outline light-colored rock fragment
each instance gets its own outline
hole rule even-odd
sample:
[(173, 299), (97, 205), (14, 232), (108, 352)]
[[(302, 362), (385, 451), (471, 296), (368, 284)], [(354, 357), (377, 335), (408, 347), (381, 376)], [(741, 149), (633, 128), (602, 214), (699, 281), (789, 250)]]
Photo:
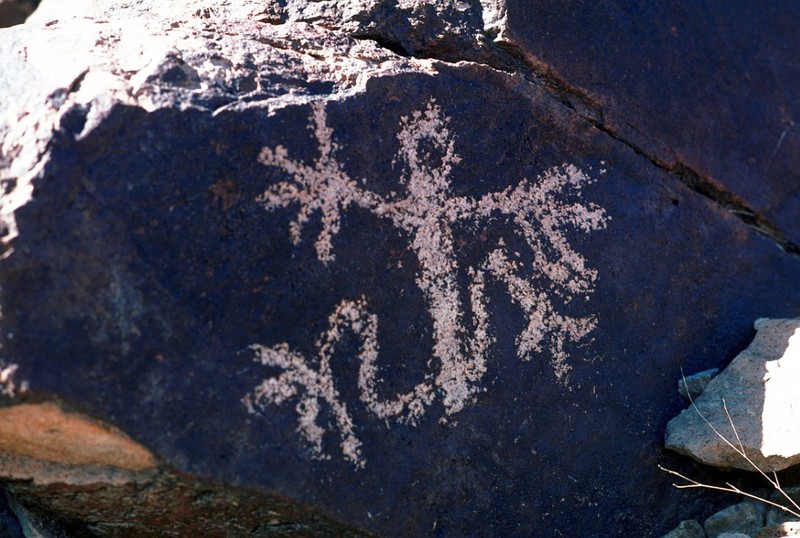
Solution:
[[(724, 442), (701, 417), (705, 417), (719, 433), (732, 442), (737, 442), (732, 423), (747, 454), (756, 466), (767, 472), (776, 471), (800, 463), (800, 425), (793, 410), (800, 409), (800, 338), (800, 319), (786, 319), (780, 320), (760, 319), (755, 322), (757, 334), (752, 344), (738, 355), (724, 371), (710, 381), (702, 395), (695, 401), (696, 409), (690, 406), (668, 424), (665, 445), (669, 448), (703, 463), (720, 467), (731, 467), (753, 471), (753, 467)], [(723, 402), (727, 405), (730, 419), (726, 416)]]
[(31, 479), (38, 483), (91, 483), (95, 482), (118, 483), (130, 481), (138, 474), (157, 468), (157, 461), (152, 453), (117, 429), (79, 414), (65, 411), (53, 403), (22, 404), (0, 409), (0, 478)]
[(789, 537), (800, 536), (800, 521), (788, 521), (781, 524), (773, 525), (767, 525), (766, 528), (758, 533), (755, 538), (785, 538)]
[(686, 400), (697, 399), (705, 389), (708, 384), (720, 371), (718, 368), (713, 368), (679, 379), (678, 382), (678, 391), (681, 397)]
[(740, 533), (749, 537), (754, 536), (764, 527), (764, 519), (760, 509), (750, 502), (745, 502), (730, 506), (718, 512), (711, 516), (705, 521), (704, 526), (708, 538), (720, 538), (723, 534)]
[(486, 32), (494, 39), (499, 42), (505, 41), (504, 31), (507, 27), (507, 8), (505, 0), (481, 0), (482, 10), (482, 15)]
[(783, 536), (800, 536), (800, 521), (789, 521), (784, 523), (780, 525), (779, 529)]
[(751, 536), (743, 533), (735, 532), (731, 533), (727, 532), (722, 534), (721, 534), (717, 537), (720, 538), (752, 538)]
[(684, 520), (674, 529), (661, 538), (706, 538), (706, 534), (701, 524), (695, 520)]

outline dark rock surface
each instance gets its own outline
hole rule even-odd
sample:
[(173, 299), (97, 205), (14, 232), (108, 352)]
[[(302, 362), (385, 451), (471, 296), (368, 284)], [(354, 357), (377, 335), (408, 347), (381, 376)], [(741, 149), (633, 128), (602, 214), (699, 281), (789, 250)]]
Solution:
[[(334, 3), (318, 2), (319, 17), (292, 11), (292, 1), (270, 14), (246, 1), (223, 7), (193, 1), (170, 7), (144, 3), (85, 13), (83, 18), (0, 32), (0, 51), (17, 75), (0, 80), (0, 100), (6, 113), (0, 169), (6, 190), (0, 208), (7, 230), (0, 269), (3, 359), (34, 390), (60, 394), (112, 419), (135, 438), (183, 470), (288, 495), (366, 530), (389, 536), (424, 535), (650, 536), (664, 534), (680, 520), (711, 514), (705, 498), (676, 491), (655, 464), (675, 461), (660, 448), (664, 425), (681, 405), (673, 389), (677, 373), (723, 365), (748, 343), (755, 317), (791, 317), (800, 309), (799, 260), (683, 180), (566, 106), (553, 83), (491, 43), (499, 22), (470, 2), (378, 10), (338, 13)], [(408, 13), (419, 15), (406, 29), (391, 22)], [(54, 63), (47, 52), (69, 50)], [(452, 63), (462, 47), (468, 62)]]
[(800, 5), (792, 1), (772, 2), (768, 6), (747, 1), (689, 0), (665, 4), (607, 0), (580, 0), (567, 6), (556, 0), (537, 1), (507, 0), (506, 26), (501, 37), (541, 73), (565, 84), (555, 84), (573, 97), (577, 110), (663, 166), (674, 170), (693, 188), (736, 209), (745, 222), (759, 226), (783, 242), (785, 247), (797, 253), (800, 236), (797, 219), (800, 208), (800, 127), (795, 123), (800, 115), (800, 65), (797, 61), (800, 39), (794, 23), (800, 16)]
[(8, 27), (24, 23), (30, 14), (34, 12), (39, 2), (36, 0), (0, 0), (0, 28)]

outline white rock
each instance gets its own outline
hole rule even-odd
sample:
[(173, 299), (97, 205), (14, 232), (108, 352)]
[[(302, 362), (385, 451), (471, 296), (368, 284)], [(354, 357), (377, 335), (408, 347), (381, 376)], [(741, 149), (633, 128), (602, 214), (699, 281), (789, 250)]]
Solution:
[(779, 530), (783, 536), (800, 536), (800, 521), (789, 521), (791, 522), (786, 522), (779, 526)]
[(800, 342), (800, 319), (769, 320), (761, 318), (755, 322), (757, 334), (751, 345), (739, 354), (723, 372), (710, 381), (704, 392), (695, 402), (697, 409), (689, 407), (667, 425), (666, 447), (691, 457), (703, 463), (720, 467), (731, 467), (753, 471), (753, 467), (723, 441), (701, 417), (699, 412), (728, 440), (738, 445), (736, 436), (723, 407), (724, 402), (746, 453), (757, 466), (766, 472), (776, 471), (800, 463), (800, 427), (793, 409), (800, 409)]

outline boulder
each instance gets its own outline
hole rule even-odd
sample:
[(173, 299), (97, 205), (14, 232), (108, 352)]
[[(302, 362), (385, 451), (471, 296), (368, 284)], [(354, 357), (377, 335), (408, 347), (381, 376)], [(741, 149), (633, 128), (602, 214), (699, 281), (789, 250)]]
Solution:
[[(667, 425), (666, 447), (710, 465), (756, 471), (754, 466), (766, 472), (782, 470), (800, 462), (800, 431), (794, 419), (793, 409), (800, 404), (800, 395), (796, 389), (800, 384), (800, 319), (760, 319), (755, 322), (757, 334), (750, 346), (740, 353), (725, 370), (711, 381), (692, 407), (685, 410)], [(744, 450), (750, 460), (749, 462), (723, 440), (725, 439)]]
[[(0, 31), (2, 234), (0, 339), (7, 396), (55, 394), (111, 421), (170, 465), (233, 485), (280, 493), (378, 535), (658, 535), (709, 510), (708, 500), (689, 501), (655, 465), (663, 460), (661, 431), (680, 403), (671, 386), (681, 367), (691, 372), (719, 366), (740, 351), (757, 316), (788, 317), (800, 310), (799, 259), (776, 247), (775, 237), (748, 226), (730, 208), (690, 187), (681, 173), (658, 164), (575, 109), (561, 87), (496, 40), (509, 20), (499, 2), (186, 2), (76, 2), (76, 17), (41, 10), (25, 27)], [(124, 514), (129, 491), (113, 489), (108, 506)], [(14, 495), (30, 500), (44, 494), (16, 489)]]
[(773, 507), (768, 511), (765, 522), (765, 526), (768, 528), (772, 528), (779, 527), (785, 523), (790, 522), (795, 522), (798, 518), (794, 515), (781, 509)]
[(706, 538), (706, 533), (701, 524), (695, 520), (684, 520), (677, 527), (662, 537), (663, 538)]
[(764, 526), (764, 518), (761, 510), (751, 502), (743, 502), (724, 509), (716, 513), (704, 521), (704, 528), (708, 538), (723, 538), (727, 535), (734, 534), (741, 534), (752, 537), (756, 535)]
[(774, 506), (769, 508), (766, 518), (766, 528), (778, 531), (784, 523), (788, 524), (786, 528), (790, 528), (794, 526), (800, 529), (798, 521), (800, 518), (800, 509), (796, 505), (800, 499), (800, 487), (796, 486), (784, 486), (779, 490), (773, 491), (769, 497), (769, 500), (782, 506), (786, 507), (789, 511)]

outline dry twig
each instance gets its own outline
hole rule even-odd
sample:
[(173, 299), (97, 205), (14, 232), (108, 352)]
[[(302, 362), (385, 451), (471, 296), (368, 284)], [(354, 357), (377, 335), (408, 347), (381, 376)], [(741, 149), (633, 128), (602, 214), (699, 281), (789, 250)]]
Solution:
[(718, 486), (702, 483), (689, 478), (673, 470), (657, 465), (661, 470), (686, 481), (686, 484), (672, 484), (678, 489), (701, 488), (733, 493), (757, 500), (780, 509), (800, 519), (800, 507), (786, 492), (781, 486), (776, 472), (772, 472), (772, 478), (753, 462), (751, 458), (747, 455), (733, 420), (728, 410), (725, 399), (722, 400), (723, 408), (738, 445), (734, 445), (730, 440), (720, 433), (716, 427), (704, 416), (695, 403), (688, 389), (688, 383), (681, 369), (682, 379), (692, 407), (717, 436), (740, 456), (756, 471), (766, 479), (775, 490), (780, 492), (793, 508), (788, 507), (753, 494), (746, 492), (727, 482), (722, 486)]

